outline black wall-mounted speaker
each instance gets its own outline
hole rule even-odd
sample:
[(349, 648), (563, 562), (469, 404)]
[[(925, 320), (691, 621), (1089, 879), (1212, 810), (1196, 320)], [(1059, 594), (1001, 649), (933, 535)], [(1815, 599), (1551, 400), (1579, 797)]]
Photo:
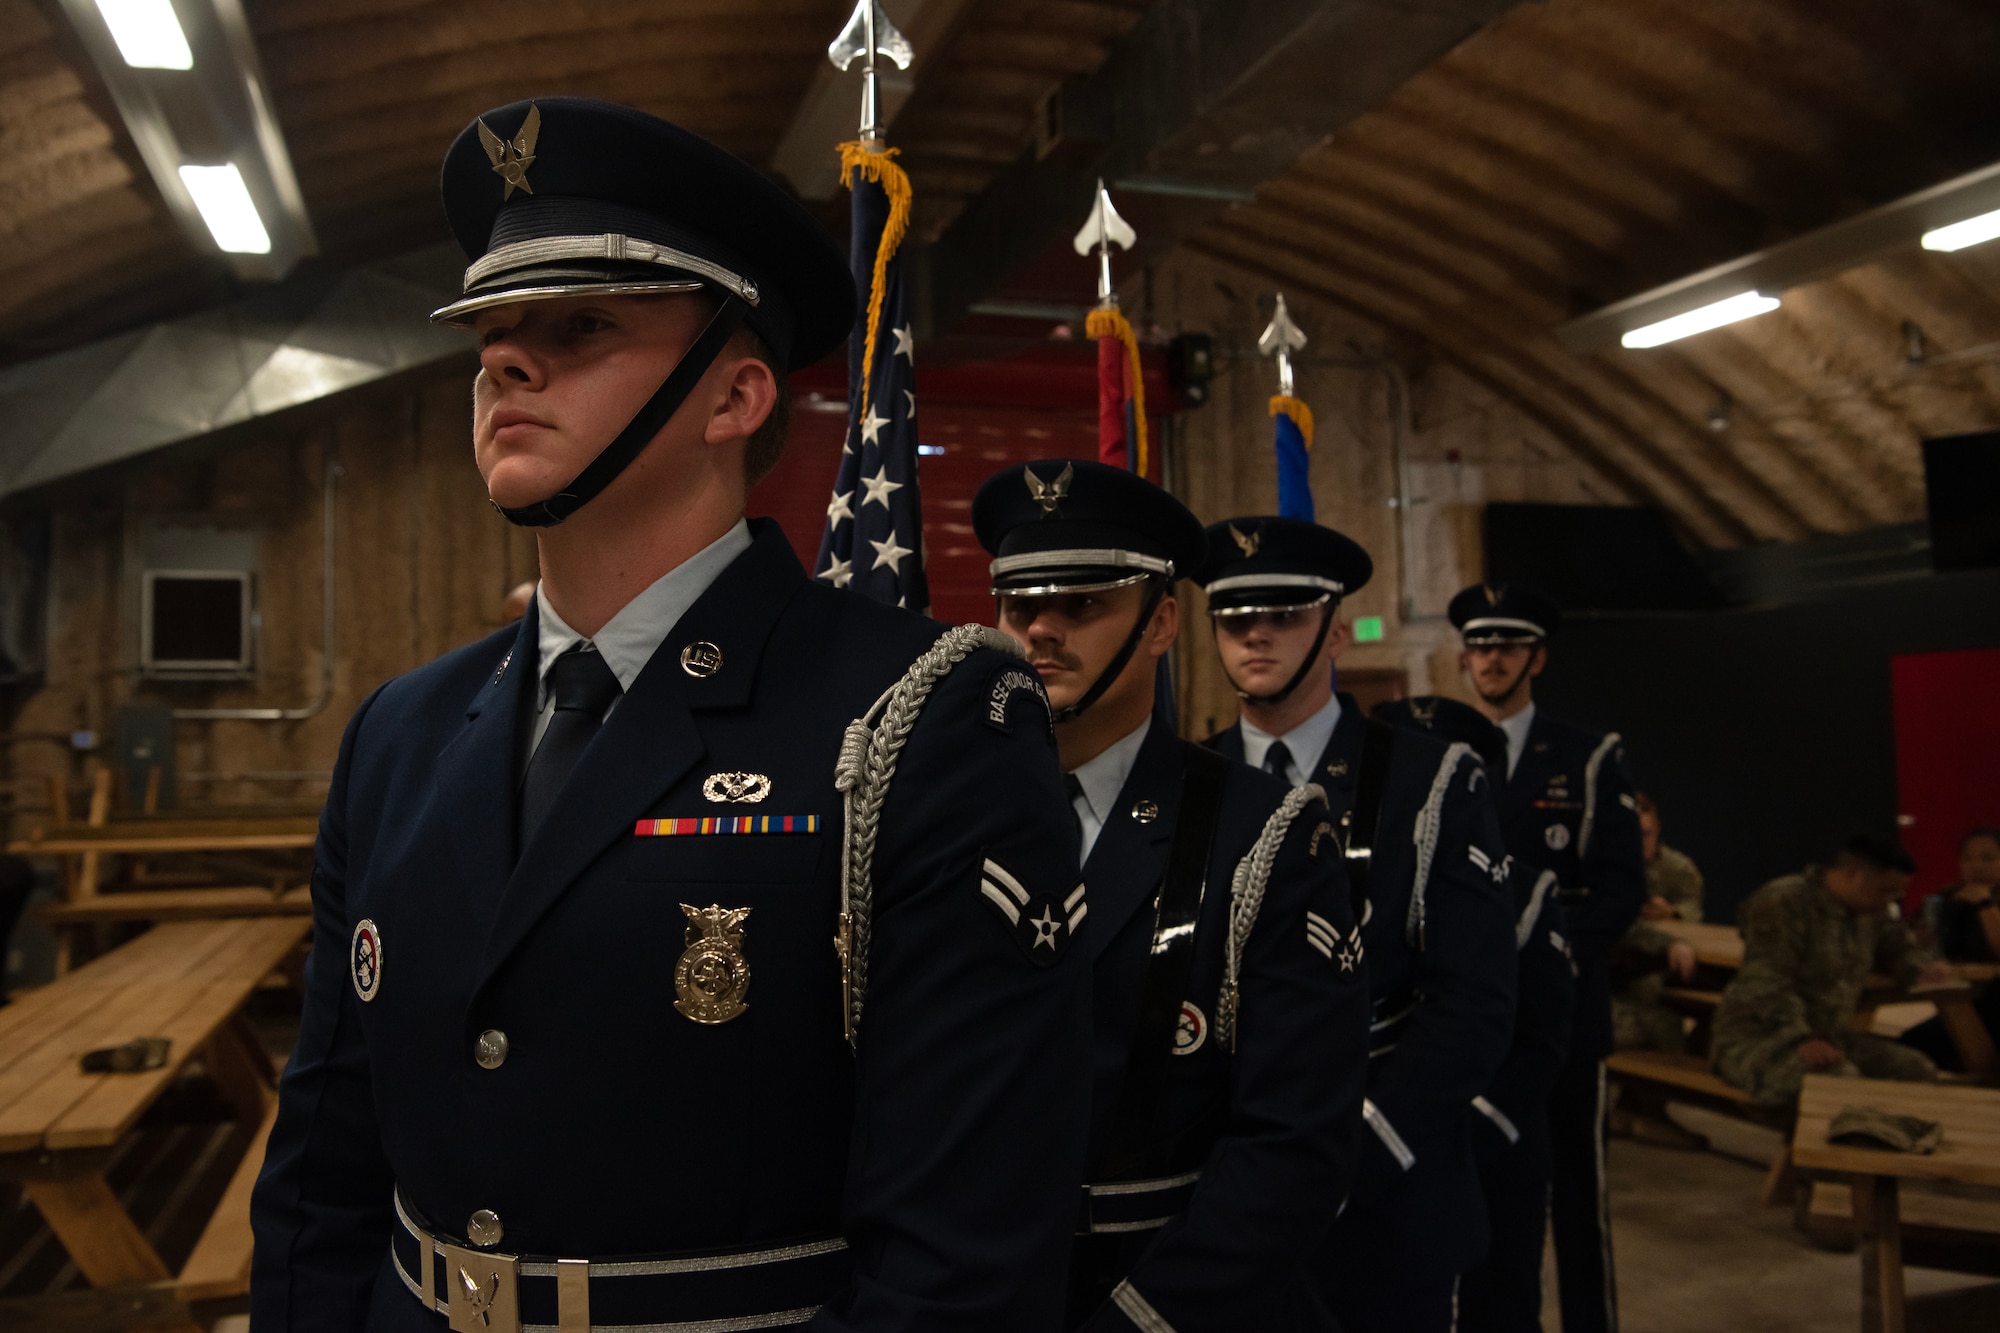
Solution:
[(1924, 440), (1923, 453), (1933, 567), (1937, 572), (2000, 567), (2000, 431), (1988, 431)]

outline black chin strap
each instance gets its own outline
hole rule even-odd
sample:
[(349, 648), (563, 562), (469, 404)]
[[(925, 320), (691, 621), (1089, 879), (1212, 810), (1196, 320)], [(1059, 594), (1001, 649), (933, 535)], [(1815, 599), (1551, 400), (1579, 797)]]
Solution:
[(1053, 713), (1053, 721), (1058, 724), (1072, 720), (1094, 704), (1120, 675), (1129, 663), (1154, 613), (1168, 591), (1169, 585), (1165, 580), (1153, 579), (1151, 589), (1133, 629), (1112, 661), (1077, 701)]
[(1318, 632), (1309, 651), (1300, 667), (1281, 689), (1273, 693), (1260, 696), (1249, 694), (1240, 687), (1224, 666), (1225, 674), (1241, 699), (1253, 705), (1266, 706), (1282, 703), (1298, 688), (1314, 665), (1337, 615), (1338, 601), (1329, 601)]
[(686, 399), (748, 316), (749, 306), (735, 293), (727, 293), (711, 320), (656, 391), (620, 433), (568, 484), (549, 499), (516, 509), (493, 505), (509, 522), (526, 527), (556, 526), (608, 486), (645, 448)]

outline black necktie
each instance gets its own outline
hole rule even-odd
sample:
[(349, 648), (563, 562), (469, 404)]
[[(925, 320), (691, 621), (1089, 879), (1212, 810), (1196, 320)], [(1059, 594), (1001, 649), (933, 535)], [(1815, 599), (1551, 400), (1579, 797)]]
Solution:
[(528, 764), (521, 792), (521, 844), (526, 846), (547, 814), (589, 742), (598, 731), (607, 710), (623, 689), (601, 654), (580, 645), (559, 656), (549, 671), (548, 685), (554, 698), (554, 712)]
[(1083, 841), (1083, 824), (1081, 812), (1077, 809), (1077, 801), (1084, 799), (1083, 792), (1079, 779), (1072, 773), (1064, 773), (1064, 784), (1071, 803), (1071, 812), (1076, 834), (1078, 852), (1081, 856)]
[(1267, 750), (1264, 761), (1264, 769), (1289, 785), (1291, 781), (1289, 771), (1292, 765), (1292, 756), (1287, 746), (1281, 741), (1274, 741)]

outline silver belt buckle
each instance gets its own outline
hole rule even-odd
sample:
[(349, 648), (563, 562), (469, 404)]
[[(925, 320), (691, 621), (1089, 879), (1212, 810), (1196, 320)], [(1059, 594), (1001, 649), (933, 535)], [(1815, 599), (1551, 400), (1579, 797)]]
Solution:
[(447, 1244), (443, 1247), (448, 1295), (448, 1324), (453, 1333), (521, 1333), (517, 1291), (518, 1262), (515, 1256), (488, 1253)]

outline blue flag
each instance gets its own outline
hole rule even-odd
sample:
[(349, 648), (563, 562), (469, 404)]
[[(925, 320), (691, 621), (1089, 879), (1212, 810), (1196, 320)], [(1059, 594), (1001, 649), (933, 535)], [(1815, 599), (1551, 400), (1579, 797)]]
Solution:
[(1310, 451), (1312, 443), (1313, 423), (1310, 409), (1300, 400), (1285, 393), (1270, 399), (1270, 412), (1275, 421), (1275, 444), (1278, 480), (1278, 511), (1281, 516), (1312, 522), (1315, 517), (1315, 507), (1310, 485)]
[(885, 603), (928, 614), (930, 601), (923, 557), (913, 339), (906, 312), (904, 270), (899, 248), (908, 226), (910, 187), (891, 150), (851, 143), (842, 147), (843, 168), (852, 199), (851, 262), (860, 303), (857, 325), (849, 340), (849, 424), (814, 576)]

